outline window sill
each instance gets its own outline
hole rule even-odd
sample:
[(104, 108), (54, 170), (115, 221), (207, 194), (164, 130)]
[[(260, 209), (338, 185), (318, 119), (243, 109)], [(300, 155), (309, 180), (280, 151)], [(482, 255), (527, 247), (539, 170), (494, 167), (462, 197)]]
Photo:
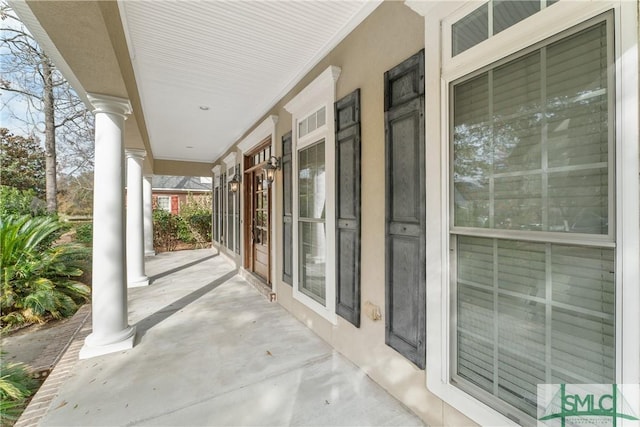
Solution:
[(301, 303), (314, 312), (330, 322), (334, 325), (337, 325), (337, 317), (336, 313), (331, 311), (311, 298), (298, 291), (297, 287), (294, 287), (293, 292), (293, 298)]

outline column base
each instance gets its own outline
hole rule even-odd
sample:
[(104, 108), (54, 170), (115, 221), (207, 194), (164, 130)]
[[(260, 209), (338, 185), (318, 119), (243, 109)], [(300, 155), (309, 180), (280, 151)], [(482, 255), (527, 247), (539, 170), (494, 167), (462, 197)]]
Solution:
[(98, 356), (125, 350), (133, 348), (134, 344), (136, 330), (135, 326), (130, 326), (119, 336), (117, 341), (104, 344), (97, 340), (95, 338), (93, 333), (88, 336), (85, 340), (84, 346), (82, 348), (79, 353), (79, 359), (86, 359)]
[(144, 277), (140, 277), (133, 280), (128, 280), (128, 284), (127, 286), (128, 288), (132, 288), (148, 286), (149, 284), (149, 280), (147, 276), (142, 276)]
[(154, 251), (146, 251), (145, 254), (145, 256), (155, 256), (156, 254), (156, 252)]

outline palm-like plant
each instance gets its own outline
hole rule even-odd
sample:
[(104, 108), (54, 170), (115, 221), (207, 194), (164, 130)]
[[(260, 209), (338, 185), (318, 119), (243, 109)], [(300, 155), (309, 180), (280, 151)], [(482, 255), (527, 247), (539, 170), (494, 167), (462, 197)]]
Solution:
[(17, 217), (12, 216), (0, 218), (0, 253), (2, 284), (2, 294), (0, 298), (0, 308), (3, 314), (0, 318), (0, 323), (4, 328), (27, 323), (43, 323), (48, 317), (59, 318), (69, 316), (77, 310), (79, 303), (87, 300), (90, 293), (89, 287), (73, 279), (82, 275), (82, 271), (79, 267), (89, 254), (89, 250), (82, 246), (71, 244), (51, 245), (47, 243), (52, 235), (64, 225), (52, 217), (33, 217), (27, 216)]
[[(29, 396), (34, 392), (37, 387), (37, 382), (29, 374), (26, 367), (22, 364), (18, 363), (8, 363), (2, 360), (2, 371), (0, 377), (0, 426), (5, 426), (12, 425), (21, 412)], [(1, 353), (2, 359), (4, 359), (4, 353)]]

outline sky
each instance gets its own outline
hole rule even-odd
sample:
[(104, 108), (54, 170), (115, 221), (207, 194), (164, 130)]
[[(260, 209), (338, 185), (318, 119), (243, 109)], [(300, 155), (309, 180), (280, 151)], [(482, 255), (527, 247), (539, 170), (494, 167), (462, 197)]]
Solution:
[[(23, 136), (28, 136), (33, 130), (32, 126), (28, 125), (14, 117), (20, 117), (24, 118), (28, 117), (29, 111), (29, 104), (25, 96), (3, 90), (0, 89), (0, 126), (8, 128), (12, 133)], [(0, 74), (7, 68), (7, 62), (8, 49), (4, 44), (0, 44)], [(1, 21), (1, 30), (3, 38), (6, 29), (22, 27), (19, 23), (11, 19), (5, 19)], [(42, 144), (43, 137), (39, 136)]]

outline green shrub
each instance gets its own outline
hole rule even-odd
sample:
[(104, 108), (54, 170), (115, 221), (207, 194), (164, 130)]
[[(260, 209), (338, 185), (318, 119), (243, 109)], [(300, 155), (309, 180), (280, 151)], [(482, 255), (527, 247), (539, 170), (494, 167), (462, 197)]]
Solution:
[[(24, 408), (28, 398), (32, 395), (37, 388), (38, 384), (29, 374), (25, 366), (19, 363), (7, 363), (2, 359), (2, 370), (0, 378), (0, 424), (2, 427), (12, 425), (17, 419)], [(1, 358), (4, 359), (4, 351)]]
[(211, 196), (209, 195), (196, 197), (189, 193), (186, 203), (181, 208), (180, 216), (184, 219), (185, 225), (189, 230), (193, 243), (207, 243), (211, 241), (212, 214), (211, 205)]
[(154, 246), (156, 250), (170, 251), (175, 250), (178, 242), (200, 245), (206, 245), (210, 243), (211, 239), (212, 214), (211, 211), (211, 196), (204, 196), (196, 197), (189, 193), (186, 202), (181, 206), (180, 215), (173, 215), (161, 209), (153, 210)]
[(93, 236), (93, 223), (83, 223), (75, 226), (76, 234), (75, 240), (79, 243), (86, 244), (91, 244)]
[(187, 223), (194, 234), (198, 234), (200, 238), (196, 240), (198, 240), (201, 242), (211, 242), (212, 224), (212, 216), (210, 210), (209, 212), (199, 213), (193, 214), (185, 218), (186, 223)]
[(170, 251), (174, 250), (177, 244), (178, 222), (177, 216), (174, 215), (161, 209), (157, 209), (153, 211), (153, 222), (154, 248), (159, 250)]
[(177, 225), (177, 239), (182, 242), (187, 243), (196, 243), (196, 238), (193, 233), (189, 225), (188, 220), (181, 215), (176, 217)]
[(46, 205), (41, 200), (37, 199), (34, 190), (20, 190), (10, 186), (0, 185), (0, 216), (5, 217), (11, 215), (15, 215), (20, 216), (24, 215), (39, 216), (46, 215)]
[(74, 279), (82, 275), (83, 271), (79, 267), (90, 255), (90, 249), (79, 245), (67, 244), (48, 246), (44, 243), (50, 241), (51, 237), (63, 229), (63, 224), (51, 217), (32, 217), (25, 215), (20, 217), (11, 216), (0, 219), (0, 257), (2, 273), (2, 295), (0, 295), (0, 327), (6, 328), (31, 323), (42, 323), (51, 318), (67, 317), (75, 313), (80, 303), (86, 302), (90, 294), (89, 287)]

